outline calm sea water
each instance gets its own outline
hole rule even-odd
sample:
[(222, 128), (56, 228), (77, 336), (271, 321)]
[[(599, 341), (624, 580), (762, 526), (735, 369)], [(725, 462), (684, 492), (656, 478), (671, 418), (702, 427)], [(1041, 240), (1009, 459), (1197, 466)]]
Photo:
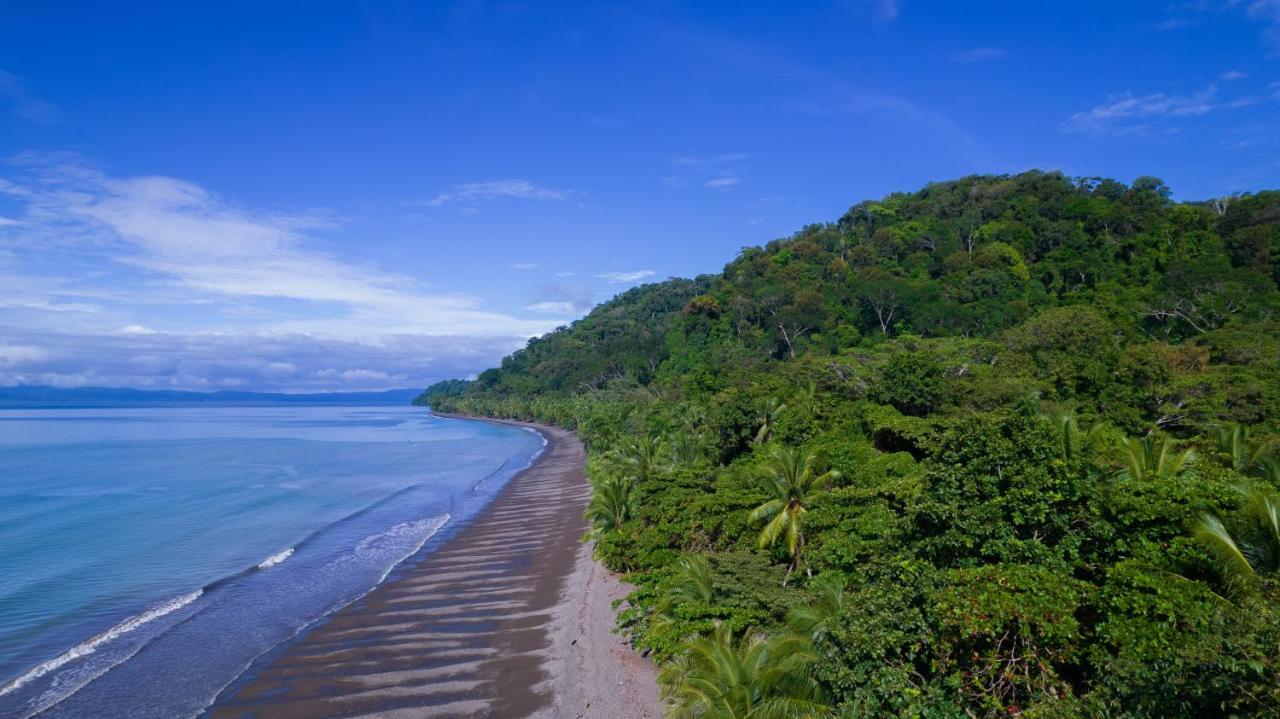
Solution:
[(287, 640), (305, 626), (364, 593), (454, 531), (542, 449), (541, 437), (519, 428), (436, 418), (415, 407), (314, 407), (0, 410), (0, 716), (111, 717), (171, 717), (196, 715), (256, 657)]

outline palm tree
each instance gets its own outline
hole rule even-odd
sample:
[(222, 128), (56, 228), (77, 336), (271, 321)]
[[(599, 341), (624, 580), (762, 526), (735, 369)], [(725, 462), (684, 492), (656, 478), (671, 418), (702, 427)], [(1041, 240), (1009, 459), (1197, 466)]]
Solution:
[(776, 428), (776, 424), (782, 412), (788, 407), (775, 397), (768, 397), (759, 403), (757, 420), (760, 426), (754, 439), (755, 444), (764, 444), (771, 439)]
[(1073, 414), (1068, 413), (1060, 415), (1041, 414), (1040, 417), (1051, 424), (1057, 432), (1058, 450), (1063, 461), (1068, 464), (1083, 460), (1091, 473), (1101, 472), (1099, 465), (1102, 456), (1103, 428), (1102, 423), (1095, 423), (1082, 430)]
[(780, 538), (785, 537), (786, 549), (792, 560), (783, 583), (784, 587), (791, 575), (800, 565), (804, 542), (802, 521), (808, 507), (829, 482), (841, 476), (834, 470), (818, 474), (816, 457), (810, 453), (783, 447), (776, 450), (770, 462), (769, 474), (763, 477), (762, 485), (771, 498), (750, 513), (749, 518), (752, 522), (767, 522), (759, 534), (759, 548), (772, 547)]
[(1043, 416), (1041, 408), (1041, 392), (1036, 389), (1032, 389), (1017, 400), (1015, 404), (1014, 409), (1018, 414), (1024, 417), (1029, 418), (1037, 416)]
[(676, 574), (658, 604), (658, 611), (662, 612), (684, 602), (698, 602), (710, 605), (714, 596), (709, 564), (706, 557), (699, 555), (683, 555), (676, 561)]
[(1250, 427), (1238, 423), (1216, 426), (1215, 435), (1219, 451), (1231, 458), (1232, 468), (1239, 473), (1260, 478), (1268, 478), (1274, 473), (1277, 466), (1274, 454), (1274, 442), (1258, 441), (1250, 437)]
[(689, 603), (698, 603), (710, 606), (714, 599), (714, 592), (708, 560), (704, 555), (683, 555), (675, 563), (676, 573), (666, 586), (656, 606), (651, 625), (651, 631), (664, 631), (675, 621), (673, 611), (676, 607)]
[(1190, 449), (1178, 451), (1172, 439), (1147, 436), (1142, 438), (1123, 438), (1116, 451), (1116, 455), (1122, 466), (1116, 473), (1116, 477), (1141, 482), (1170, 480), (1176, 478), (1186, 467), (1186, 463), (1195, 455)]
[(584, 514), (585, 518), (589, 520), (591, 528), (583, 540), (597, 539), (606, 532), (615, 530), (630, 518), (633, 508), (632, 488), (635, 482), (626, 478), (610, 476), (598, 481), (593, 481), (592, 497)]
[(1220, 572), (1229, 589), (1238, 591), (1255, 586), (1260, 576), (1280, 576), (1280, 500), (1269, 490), (1252, 486), (1240, 489), (1245, 498), (1245, 521), (1232, 532), (1218, 515), (1206, 512), (1193, 526), (1193, 536), (1218, 560)]
[(671, 450), (671, 458), (678, 464), (697, 464), (705, 458), (708, 445), (708, 420), (705, 410), (697, 406), (690, 406), (683, 411), (680, 422), (669, 430), (666, 442)]
[(812, 415), (817, 413), (817, 409), (818, 393), (816, 381), (810, 380), (805, 386), (797, 390), (793, 396), (790, 404), (805, 415)]
[(719, 624), (711, 637), (694, 639), (687, 644), (684, 652), (662, 669), (663, 693), (669, 704), (668, 717), (675, 719), (782, 719), (788, 717), (829, 717), (832, 711), (823, 701), (822, 691), (811, 670), (817, 659), (807, 641), (797, 635), (786, 635), (770, 638), (755, 634), (735, 640), (727, 625)]
[(638, 479), (648, 481), (669, 467), (664, 459), (665, 443), (661, 435), (625, 439), (618, 448), (612, 452), (614, 459)]
[(807, 636), (815, 646), (827, 639), (838, 623), (845, 606), (845, 578), (838, 573), (828, 572), (821, 575), (811, 583), (812, 596), (810, 601), (793, 609), (788, 618), (788, 624), (801, 635)]

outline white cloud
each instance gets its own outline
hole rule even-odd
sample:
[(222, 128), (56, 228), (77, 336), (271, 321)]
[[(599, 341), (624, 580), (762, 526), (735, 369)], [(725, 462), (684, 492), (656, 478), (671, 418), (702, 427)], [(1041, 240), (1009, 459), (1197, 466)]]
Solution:
[(576, 273), (571, 271), (564, 271), (560, 272), (553, 273), (557, 277), (568, 277), (575, 276)]
[(1194, 25), (1195, 21), (1190, 18), (1183, 16), (1174, 16), (1148, 25), (1149, 29), (1160, 31), (1168, 31), (1180, 29)]
[(519, 263), (512, 263), (507, 266), (513, 269), (525, 271), (532, 270), (538, 268), (541, 264), (534, 262), (521, 262)]
[(149, 334), (156, 334), (156, 331), (143, 325), (137, 324), (129, 324), (120, 329), (121, 333), (126, 334), (144, 335)]
[(526, 306), (528, 310), (541, 313), (571, 315), (577, 314), (579, 311), (572, 302), (562, 301), (545, 301), (531, 304)]
[[(669, 187), (676, 188), (686, 187), (696, 182), (707, 188), (726, 190), (740, 183), (736, 175), (736, 168), (740, 163), (748, 158), (748, 153), (734, 152), (719, 155), (695, 157), (690, 156), (673, 158), (672, 163), (687, 168), (689, 174), (664, 177), (662, 182)], [(712, 174), (711, 179), (703, 179)]]
[(987, 47), (979, 47), (966, 50), (954, 53), (949, 57), (952, 62), (969, 64), (995, 61), (1005, 59), (1008, 55), (1007, 51), (999, 48)]
[(612, 283), (630, 283), (638, 281), (654, 276), (656, 273), (651, 270), (640, 270), (636, 271), (620, 271), (601, 273), (596, 276), (608, 280)]
[(442, 378), (465, 376), (478, 368), (495, 365), (503, 356), (525, 344), (522, 338), (502, 337), (391, 335), (350, 340), (293, 334), (252, 332), (232, 333), (71, 334), (0, 326), (0, 386), (27, 384), (62, 386), (122, 386), (153, 389), (211, 390), (233, 388), (274, 391), (376, 390), (406, 387), (424, 387)]
[[(26, 204), (20, 225), (6, 226), (0, 234), (0, 248), (27, 263), (27, 271), (8, 270), (27, 284), (0, 296), (0, 306), (53, 309), (91, 309), (77, 298), (92, 298), (95, 303), (130, 314), (140, 305), (204, 303), (210, 307), (205, 319), (261, 316), (254, 328), (352, 337), (400, 333), (532, 336), (553, 328), (546, 320), (527, 320), (483, 309), (480, 298), (457, 294), (430, 293), (417, 279), (342, 259), (318, 248), (314, 234), (336, 226), (323, 212), (278, 214), (237, 206), (194, 184), (169, 177), (114, 178), (68, 157), (30, 157), (18, 163), (29, 171), (21, 182), (7, 182), (0, 190)], [(77, 273), (71, 267), (60, 277), (40, 277), (30, 267), (60, 266), (65, 260), (78, 258), (89, 272)], [(292, 301), (297, 309), (278, 310), (280, 300)]]
[(1221, 79), (1225, 81), (1233, 81), (1243, 79), (1249, 76), (1245, 72), (1234, 70), (1230, 70), (1221, 74)]
[(1270, 45), (1274, 51), (1280, 52), (1280, 0), (1195, 0), (1175, 3), (1169, 6), (1169, 10), (1174, 13), (1165, 19), (1151, 24), (1150, 29), (1162, 31), (1180, 29), (1199, 24), (1204, 19), (1229, 13), (1242, 12), (1245, 17), (1263, 25), (1263, 40)]
[(1236, 6), (1243, 4), (1249, 17), (1265, 24), (1264, 37), (1274, 50), (1280, 51), (1280, 0), (1244, 0), (1244, 2), (1237, 2), (1233, 0), (1229, 5)]
[(6, 226), (10, 226), (20, 224), (19, 221), (4, 217), (0, 215), (0, 227)]
[(746, 160), (749, 156), (747, 153), (739, 152), (734, 152), (714, 156), (698, 157), (677, 157), (672, 160), (673, 164), (682, 166), (695, 167), (709, 165), (717, 165), (735, 163)]
[(345, 382), (365, 382), (384, 383), (393, 376), (379, 370), (363, 369), (349, 369), (341, 372), (341, 376)]
[(278, 361), (274, 362), (267, 362), (261, 369), (261, 373), (263, 377), (273, 379), (284, 379), (291, 378), (297, 375), (299, 371), (298, 366), (291, 362)]
[(524, 179), (510, 179), (493, 181), (466, 183), (455, 186), (448, 191), (440, 193), (426, 202), (427, 207), (440, 207), (451, 204), (459, 204), (471, 209), (483, 202), (504, 198), (526, 199), (542, 201), (553, 200), (566, 200), (578, 197), (581, 193), (571, 190), (560, 190), (542, 187)]
[(1191, 95), (1172, 95), (1164, 93), (1156, 93), (1140, 96), (1129, 94), (1111, 99), (1086, 111), (1075, 113), (1062, 124), (1061, 129), (1065, 132), (1073, 133), (1126, 135), (1147, 133), (1152, 129), (1147, 122), (1201, 116), (1218, 110), (1239, 108), (1253, 104), (1257, 101), (1247, 97), (1229, 101), (1219, 100), (1216, 84)]
[(7, 344), (0, 342), (0, 367), (9, 368), (35, 364), (49, 357), (49, 352), (39, 346), (16, 344)]
[(554, 284), (537, 288), (533, 295), (531, 304), (526, 305), (525, 309), (542, 314), (577, 315), (584, 314), (592, 308), (594, 304), (593, 295), (589, 288), (566, 284)]

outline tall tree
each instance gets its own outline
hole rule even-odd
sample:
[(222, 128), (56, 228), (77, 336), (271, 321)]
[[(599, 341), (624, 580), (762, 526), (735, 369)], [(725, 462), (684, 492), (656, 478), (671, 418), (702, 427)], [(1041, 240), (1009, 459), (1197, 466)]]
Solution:
[(1178, 450), (1173, 439), (1148, 436), (1140, 438), (1124, 438), (1116, 449), (1115, 455), (1122, 465), (1116, 474), (1118, 478), (1142, 482), (1172, 479), (1185, 470), (1187, 462), (1195, 455), (1191, 450)]
[(1203, 514), (1193, 527), (1193, 535), (1217, 559), (1219, 571), (1230, 590), (1237, 593), (1254, 588), (1261, 577), (1275, 577), (1280, 574), (1280, 501), (1271, 490), (1255, 487), (1241, 489), (1245, 496), (1243, 518), (1230, 529), (1220, 516), (1212, 513)]
[(767, 443), (773, 436), (778, 421), (783, 412), (787, 409), (787, 405), (775, 397), (768, 397), (760, 401), (757, 411), (757, 418), (758, 428), (754, 441), (758, 445)]
[(584, 516), (591, 523), (591, 529), (584, 539), (596, 539), (604, 533), (616, 530), (630, 518), (633, 511), (632, 489), (635, 483), (627, 478), (609, 476), (593, 483), (592, 495)]
[(712, 636), (691, 641), (681, 655), (662, 670), (661, 677), (669, 706), (668, 717), (675, 719), (780, 719), (796, 717), (826, 717), (832, 715), (811, 669), (816, 660), (808, 641), (794, 635), (771, 637), (754, 634), (735, 640), (727, 624), (717, 626)]
[(818, 472), (816, 456), (787, 446), (776, 449), (768, 464), (767, 472), (762, 478), (762, 485), (770, 499), (752, 511), (749, 516), (750, 521), (766, 523), (759, 534), (759, 547), (764, 548), (774, 546), (781, 538), (785, 543), (785, 548), (792, 560), (783, 583), (785, 585), (794, 571), (800, 566), (804, 543), (803, 521), (809, 507), (830, 482), (841, 476), (836, 470)]

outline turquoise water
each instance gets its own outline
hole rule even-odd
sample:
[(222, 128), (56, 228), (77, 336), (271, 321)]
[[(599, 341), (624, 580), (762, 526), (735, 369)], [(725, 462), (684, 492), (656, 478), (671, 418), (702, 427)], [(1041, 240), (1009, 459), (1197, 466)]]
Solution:
[(440, 541), (477, 510), (542, 448), (541, 437), (519, 428), (436, 418), (417, 408), (388, 407), (189, 408), (0, 411), (0, 716), (167, 717), (195, 715), (256, 657), (376, 585), (406, 559)]

